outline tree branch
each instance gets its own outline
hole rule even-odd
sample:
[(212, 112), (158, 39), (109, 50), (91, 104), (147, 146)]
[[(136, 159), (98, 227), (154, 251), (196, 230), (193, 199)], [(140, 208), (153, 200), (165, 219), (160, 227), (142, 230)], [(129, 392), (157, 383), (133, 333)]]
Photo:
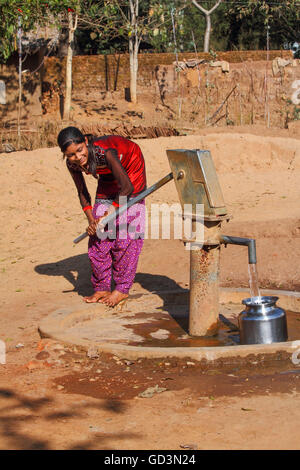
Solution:
[(216, 4), (209, 10), (207, 10), (195, 0), (192, 0), (192, 3), (206, 15), (209, 15), (213, 13), (223, 0), (217, 0)]

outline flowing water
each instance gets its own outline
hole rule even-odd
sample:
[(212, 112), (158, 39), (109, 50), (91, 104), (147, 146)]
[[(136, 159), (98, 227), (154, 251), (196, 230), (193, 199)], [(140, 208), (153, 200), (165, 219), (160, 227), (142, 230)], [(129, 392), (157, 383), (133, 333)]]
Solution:
[(261, 297), (258, 282), (257, 265), (255, 264), (248, 264), (249, 279), (250, 293), (251, 298), (257, 303), (261, 303)]

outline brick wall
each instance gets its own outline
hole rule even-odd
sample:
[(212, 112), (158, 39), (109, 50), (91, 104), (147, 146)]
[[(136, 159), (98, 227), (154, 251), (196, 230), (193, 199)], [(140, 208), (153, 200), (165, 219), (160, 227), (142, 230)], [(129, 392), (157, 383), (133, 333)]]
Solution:
[[(112, 91), (121, 89), (129, 86), (129, 54), (114, 55), (78, 56), (73, 57), (73, 91), (78, 92), (96, 88), (100, 91)], [(152, 86), (155, 79), (155, 70), (157, 65), (171, 65), (175, 60), (175, 55), (172, 53), (167, 53), (153, 54), (149, 53), (147, 54), (139, 54), (138, 86)], [(45, 88), (55, 82), (63, 87), (65, 74), (65, 59), (61, 60), (53, 57), (45, 59), (45, 66), (43, 76), (43, 80)], [(231, 63), (235, 63), (247, 61), (258, 61), (267, 59), (267, 51), (230, 51), (228, 52), (218, 52), (217, 56), (217, 60), (225, 60)], [(292, 58), (291, 51), (269, 51), (269, 59), (271, 60), (277, 57)], [(181, 53), (178, 55), (179, 61), (195, 58), (195, 53)], [(212, 60), (211, 54), (198, 53), (198, 58), (203, 59)]]
[[(61, 60), (55, 57), (45, 58), (44, 67), (38, 67), (42, 60), (41, 53), (36, 57), (30, 57), (22, 66), (29, 71), (22, 75), (23, 89), (23, 96), (22, 117), (26, 117), (40, 114), (43, 108), (44, 113), (55, 112), (59, 118), (63, 101), (66, 59)], [(118, 90), (123, 92), (125, 88), (129, 88), (129, 55), (125, 54), (115, 55), (77, 56), (73, 57), (73, 96), (80, 96), (84, 98), (89, 91), (101, 92)], [(167, 70), (168, 78), (167, 91), (172, 92), (176, 84), (176, 77), (175, 70), (172, 66), (176, 56), (172, 53), (164, 53), (158, 54), (144, 53), (139, 55), (138, 90), (142, 94), (146, 86), (148, 92), (158, 95), (162, 91), (158, 89), (159, 83), (159, 74), (164, 66)], [(18, 90), (17, 61), (10, 64), (0, 66), (0, 79), (5, 80), (7, 92), (7, 105), (0, 105), (0, 118), (5, 119), (15, 118), (17, 106)], [(225, 60), (231, 63), (265, 61), (267, 57), (267, 51), (236, 51), (232, 52), (219, 52), (216, 60)], [(291, 51), (269, 51), (269, 61), (276, 57), (292, 58)], [(192, 59), (196, 58), (194, 53), (180, 53), (178, 57), (179, 61)], [(211, 60), (211, 54), (199, 53), (197, 58)], [(197, 86), (197, 83), (192, 83), (192, 86)], [(39, 71), (33, 73), (34, 69)]]

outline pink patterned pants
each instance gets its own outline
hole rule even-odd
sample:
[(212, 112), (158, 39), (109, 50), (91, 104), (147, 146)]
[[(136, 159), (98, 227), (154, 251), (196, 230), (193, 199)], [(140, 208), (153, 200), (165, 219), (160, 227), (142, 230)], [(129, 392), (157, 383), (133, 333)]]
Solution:
[[(91, 263), (92, 271), (92, 275), (91, 280), (95, 291), (111, 291), (111, 283), (113, 278), (115, 285), (115, 289), (127, 295), (134, 281), (139, 257), (144, 241), (143, 237), (145, 221), (145, 204), (142, 202), (131, 207), (116, 220), (114, 233), (106, 232), (107, 236), (110, 233), (111, 238), (107, 237), (101, 240), (96, 236), (90, 237), (88, 249), (88, 255)], [(93, 217), (101, 217), (112, 202), (108, 200), (96, 200), (93, 210)]]

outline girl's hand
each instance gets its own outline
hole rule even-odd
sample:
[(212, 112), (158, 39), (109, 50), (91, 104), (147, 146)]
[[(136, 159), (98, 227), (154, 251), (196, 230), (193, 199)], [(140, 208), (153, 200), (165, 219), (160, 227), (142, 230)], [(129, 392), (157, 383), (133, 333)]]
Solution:
[(97, 234), (97, 226), (99, 230), (100, 229), (101, 232), (105, 232), (104, 231), (105, 226), (101, 226), (101, 221), (109, 215), (114, 212), (115, 212), (115, 208), (112, 204), (105, 213), (100, 217), (91, 221), (89, 227), (87, 228), (87, 232), (89, 236), (93, 236)]
[(100, 219), (94, 219), (90, 221), (89, 225), (86, 230), (89, 236), (94, 236), (96, 233), (97, 226)]
[(108, 215), (112, 214), (116, 210), (114, 206), (112, 205), (110, 205), (107, 210), (104, 214), (104, 215), (97, 219), (98, 228), (103, 234), (105, 227), (105, 225), (101, 225), (102, 220), (108, 216)]
[(99, 229), (102, 234), (104, 232), (105, 226), (101, 224), (102, 221), (108, 214), (107, 210), (104, 214), (104, 215), (97, 219), (97, 226), (96, 224), (98, 231)]
[(95, 236), (97, 233), (97, 228), (100, 229), (101, 232), (103, 232), (105, 227), (103, 226), (101, 226), (101, 221), (108, 215), (108, 211), (106, 211), (101, 217), (94, 219), (91, 221), (87, 229), (86, 230), (89, 236)]

